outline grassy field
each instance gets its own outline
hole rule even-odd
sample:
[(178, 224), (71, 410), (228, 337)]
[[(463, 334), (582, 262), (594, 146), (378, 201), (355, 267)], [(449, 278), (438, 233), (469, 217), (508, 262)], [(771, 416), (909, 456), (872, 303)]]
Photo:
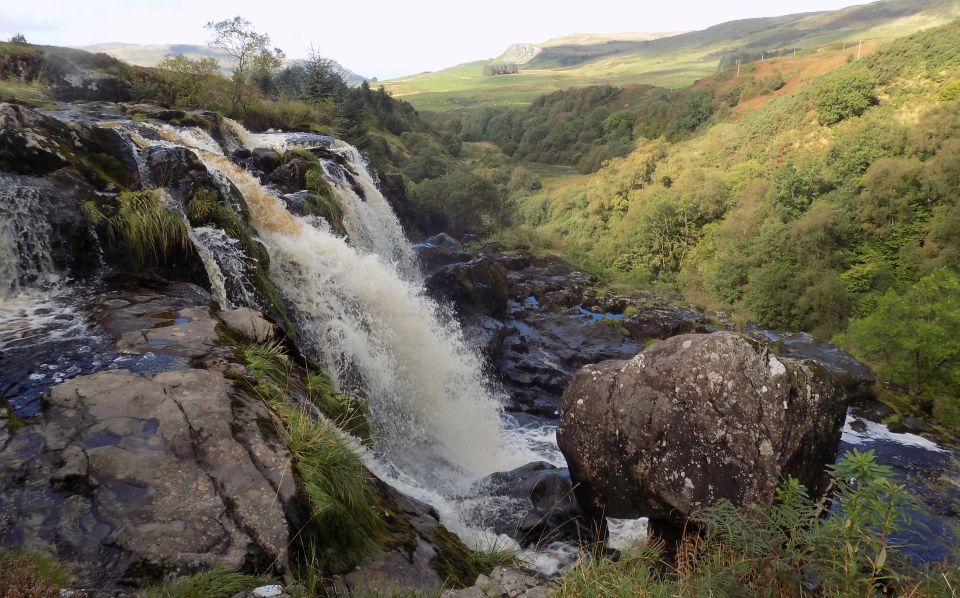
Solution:
[(671, 88), (683, 87), (715, 72), (722, 56), (740, 52), (758, 52), (797, 47), (805, 52), (834, 51), (833, 44), (856, 44), (859, 40), (898, 37), (960, 18), (960, 0), (885, 0), (880, 2), (828, 12), (744, 20), (721, 24), (707, 29), (649, 40), (613, 41), (571, 37), (569, 43), (544, 43), (544, 52), (512, 75), (483, 76), (483, 67), (492, 61), (476, 61), (437, 71), (387, 81), (382, 84), (395, 96), (407, 100), (420, 110), (437, 112), (493, 106), (521, 106), (546, 93), (575, 86), (602, 84), (618, 85), (647, 84)]

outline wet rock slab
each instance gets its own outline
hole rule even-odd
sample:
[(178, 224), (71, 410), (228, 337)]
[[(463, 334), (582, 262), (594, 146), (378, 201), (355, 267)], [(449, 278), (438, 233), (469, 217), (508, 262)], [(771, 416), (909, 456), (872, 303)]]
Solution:
[(278, 432), (280, 424), (262, 403), (239, 392), (219, 373), (193, 369), (167, 372), (149, 377), (126, 371), (110, 371), (77, 378), (52, 389), (43, 421), (20, 429), (0, 454), (2, 544), (50, 546), (75, 569), (79, 579), (101, 584), (153, 570), (190, 570), (205, 566), (239, 567), (275, 563), (285, 568), (288, 536), (285, 513), (295, 494), (289, 454)]
[[(264, 403), (240, 390), (221, 373), (230, 349), (219, 344), (216, 329), (219, 322), (196, 289), (182, 288), (167, 295), (143, 289), (113, 293), (94, 300), (92, 310), (125, 351), (144, 353), (131, 364), (149, 355), (169, 357), (161, 371), (108, 370), (78, 377), (53, 387), (44, 399), (44, 411), (14, 432), (6, 417), (0, 426), (0, 545), (47, 548), (72, 568), (80, 585), (108, 588), (124, 580), (217, 566), (255, 571), (286, 571), (291, 520), (302, 520), (289, 453), (281, 435), (282, 425)], [(189, 363), (219, 366), (212, 369), (192, 369)]]

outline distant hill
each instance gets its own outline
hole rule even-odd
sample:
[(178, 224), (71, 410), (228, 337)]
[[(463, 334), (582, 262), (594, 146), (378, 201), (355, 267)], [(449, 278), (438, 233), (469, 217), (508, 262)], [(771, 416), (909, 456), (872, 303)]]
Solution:
[[(183, 44), (137, 44), (119, 43), (113, 42), (93, 45), (80, 48), (88, 51), (104, 53), (130, 64), (149, 67), (156, 66), (166, 55), (183, 55), (193, 59), (208, 57), (219, 61), (223, 70), (228, 73), (231, 69), (232, 59), (222, 51), (205, 45)], [(353, 85), (363, 82), (366, 78), (342, 66), (334, 61), (339, 68), (347, 83)]]
[[(731, 21), (702, 30), (676, 34), (578, 34), (550, 40), (541, 44), (517, 44), (497, 58), (459, 65), (444, 70), (395, 79), (384, 83), (387, 89), (420, 109), (441, 111), (483, 105), (498, 106), (527, 104), (542, 94), (575, 86), (598, 84), (649, 84), (667, 87), (682, 87), (716, 71), (721, 59), (740, 53), (756, 53), (796, 48), (802, 51), (816, 51), (834, 43), (856, 43), (861, 39), (894, 38), (949, 22), (960, 17), (960, 0), (882, 0), (872, 3), (831, 11)], [(511, 61), (521, 66), (519, 74), (484, 76), (483, 71), (486, 65)]]

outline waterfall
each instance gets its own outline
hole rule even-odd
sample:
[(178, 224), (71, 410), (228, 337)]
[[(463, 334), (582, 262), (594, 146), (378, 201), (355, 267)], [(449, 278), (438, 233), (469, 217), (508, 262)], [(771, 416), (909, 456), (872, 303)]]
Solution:
[[(230, 146), (249, 149), (270, 148), (282, 153), (294, 149), (323, 148), (341, 160), (321, 158), (324, 174), (344, 212), (344, 223), (351, 245), (362, 252), (373, 253), (396, 267), (407, 280), (419, 280), (421, 276), (416, 258), (395, 213), (378, 188), (363, 157), (356, 148), (342, 141), (324, 135), (305, 133), (277, 133), (253, 134), (234, 121), (224, 118), (225, 129), (224, 136)], [(198, 148), (210, 150), (208, 146), (193, 145)]]
[(312, 349), (342, 390), (362, 390), (369, 401), (369, 412), (378, 450), (416, 479), (451, 488), (503, 468), (504, 442), (499, 415), (500, 405), (486, 386), (480, 358), (468, 348), (457, 325), (440, 316), (438, 306), (415, 284), (402, 278), (394, 267), (376, 255), (359, 253), (342, 239), (314, 227), (289, 213), (280, 199), (264, 187), (254, 177), (221, 155), (200, 151), (201, 159), (209, 169), (223, 172), (243, 194), (250, 208), (251, 221), (271, 255), (271, 279), (295, 308), (297, 321), (308, 349)]
[(18, 177), (0, 174), (0, 299), (16, 296), (24, 288), (30, 286), (51, 286), (57, 278), (51, 247), (51, 228), (46, 215), (47, 209), (39, 189), (24, 185)]
[[(500, 402), (483, 373), (482, 359), (465, 342), (458, 323), (427, 296), (410, 247), (388, 203), (383, 199), (357, 150), (346, 144), (323, 136), (295, 134), (251, 134), (237, 124), (227, 138), (262, 147), (312, 149), (327, 156), (320, 160), (345, 213), (355, 222), (347, 240), (314, 223), (312, 217), (293, 216), (279, 196), (249, 172), (230, 161), (204, 131), (127, 122), (131, 140), (141, 147), (181, 145), (193, 149), (225, 194), (238, 189), (249, 209), (250, 222), (270, 256), (270, 277), (290, 307), (290, 317), (300, 331), (302, 348), (321, 363), (339, 389), (365, 397), (374, 438), (374, 450), (362, 449), (367, 467), (396, 487), (435, 506), (446, 524), (472, 546), (505, 545), (510, 539), (495, 538), (478, 526), (486, 497), (477, 494), (472, 482), (493, 472), (508, 470), (538, 459), (562, 463), (549, 429), (542, 438), (528, 430), (519, 431), (503, 422)], [(249, 302), (241, 293), (246, 256), (222, 230), (200, 227), (189, 232), (206, 266), (216, 295), (225, 304)]]

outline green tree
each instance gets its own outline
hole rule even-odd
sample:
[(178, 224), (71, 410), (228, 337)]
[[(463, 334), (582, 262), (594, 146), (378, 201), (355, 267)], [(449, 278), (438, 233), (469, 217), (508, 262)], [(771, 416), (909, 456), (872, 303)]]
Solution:
[(695, 130), (709, 119), (713, 112), (712, 95), (709, 89), (703, 88), (689, 94), (681, 103), (674, 118), (667, 127), (666, 135), (671, 138), (676, 138), (684, 134)]
[(183, 55), (172, 56), (168, 55), (157, 65), (158, 73), (164, 84), (163, 91), (170, 103), (178, 107), (191, 109), (211, 107), (214, 103), (216, 81), (219, 77), (219, 64), (215, 59), (207, 57), (193, 60)]
[(858, 356), (873, 364), (880, 375), (907, 388), (925, 410), (955, 423), (960, 421), (956, 386), (960, 383), (960, 278), (949, 268), (939, 268), (904, 291), (889, 290), (878, 302), (875, 311), (868, 316), (851, 321), (847, 332), (840, 339)]
[(211, 47), (221, 49), (234, 60), (233, 85), (231, 100), (231, 112), (235, 113), (238, 106), (243, 108), (244, 100), (253, 82), (267, 78), (283, 65), (284, 53), (278, 48), (270, 49), (270, 35), (257, 33), (249, 21), (238, 16), (231, 19), (207, 23), (205, 27), (213, 33), (214, 39), (208, 43)]

